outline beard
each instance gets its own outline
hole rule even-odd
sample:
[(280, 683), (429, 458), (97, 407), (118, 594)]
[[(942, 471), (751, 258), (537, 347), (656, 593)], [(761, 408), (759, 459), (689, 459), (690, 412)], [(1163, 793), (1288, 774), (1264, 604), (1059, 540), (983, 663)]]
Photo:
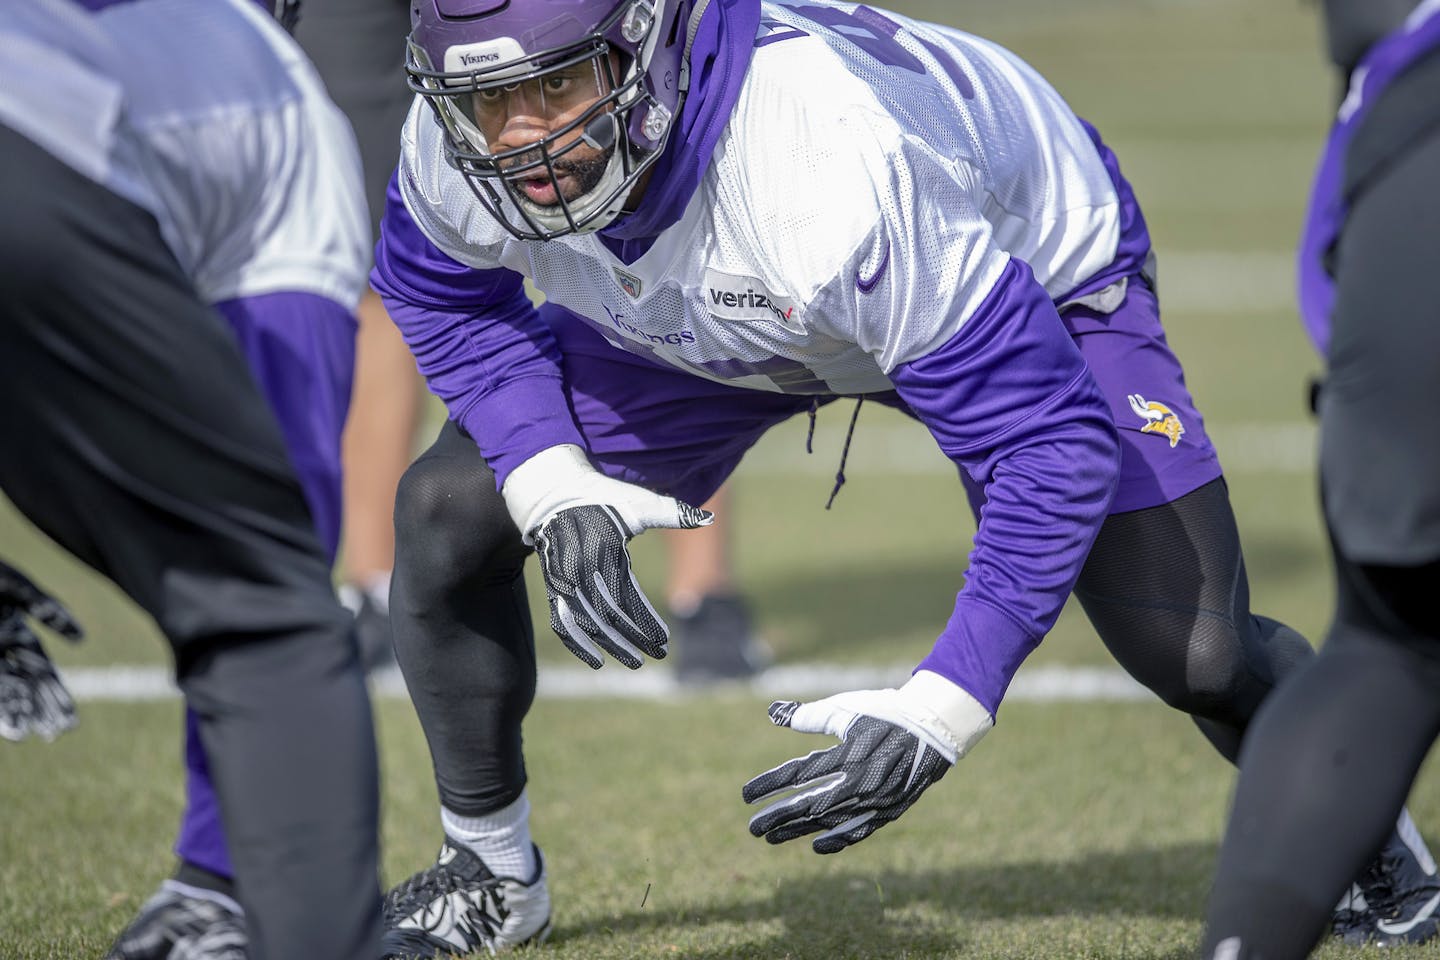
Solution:
[(567, 161), (560, 161), (555, 164), (557, 174), (570, 177), (571, 190), (566, 192), (565, 198), (567, 202), (571, 202), (595, 189), (602, 179), (614, 151), (613, 147), (603, 153), (594, 157)]
[[(550, 203), (540, 204), (525, 197), (521, 191), (513, 191), (523, 203), (533, 208), (551, 210), (558, 208), (562, 197), (565, 203), (572, 204), (592, 191), (600, 184), (616, 149), (612, 146), (591, 156), (573, 158), (562, 156), (551, 161), (558, 200)], [(519, 167), (540, 163), (539, 169), (544, 169), (540, 153), (536, 152), (518, 157), (513, 165)]]

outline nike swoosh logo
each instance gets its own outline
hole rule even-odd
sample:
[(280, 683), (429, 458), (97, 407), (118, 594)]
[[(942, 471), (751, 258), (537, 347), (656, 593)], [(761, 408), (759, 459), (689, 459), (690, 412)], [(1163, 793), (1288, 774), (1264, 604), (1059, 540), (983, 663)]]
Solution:
[(890, 257), (890, 249), (887, 241), (885, 252), (880, 264), (870, 278), (863, 278), (857, 270), (855, 281), (860, 292), (868, 294), (877, 285), (887, 269)]
[(1440, 893), (1436, 893), (1413, 917), (1406, 921), (1400, 922), (1377, 921), (1376, 928), (1382, 933), (1390, 935), (1404, 935), (1421, 923), (1431, 918), (1440, 902)]
[(400, 929), (415, 929), (462, 950), (472, 950), (482, 941), (474, 936), (472, 928), (466, 924), (466, 913), (475, 905), (463, 892), (453, 891), (445, 897), (423, 905), (396, 925)]

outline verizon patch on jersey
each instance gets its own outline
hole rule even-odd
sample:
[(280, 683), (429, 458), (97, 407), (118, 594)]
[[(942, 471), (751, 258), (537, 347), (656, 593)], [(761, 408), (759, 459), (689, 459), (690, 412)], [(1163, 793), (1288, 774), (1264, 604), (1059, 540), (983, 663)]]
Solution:
[(799, 334), (806, 333), (801, 316), (801, 308), (794, 300), (771, 293), (757, 278), (738, 276), (714, 269), (707, 269), (705, 278), (707, 309), (712, 316), (720, 319), (740, 321), (768, 321), (777, 323), (788, 331)]

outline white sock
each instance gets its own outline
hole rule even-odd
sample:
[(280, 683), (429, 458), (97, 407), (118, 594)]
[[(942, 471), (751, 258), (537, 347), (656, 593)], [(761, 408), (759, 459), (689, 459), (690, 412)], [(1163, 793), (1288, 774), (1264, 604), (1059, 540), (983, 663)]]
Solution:
[(483, 816), (467, 817), (456, 814), (442, 806), (441, 821), (447, 835), (480, 857), (494, 875), (528, 881), (535, 875), (537, 864), (528, 826), (530, 807), (527, 793), (523, 790), (519, 797), (508, 806)]
[(388, 605), (392, 575), (390, 570), (370, 576), (358, 585), (370, 600), (373, 606), (382, 614), (388, 614)]
[(341, 604), (354, 615), (359, 613), (363, 599), (368, 599), (380, 614), (388, 614), (388, 603), (392, 574), (388, 571), (373, 575), (361, 581), (341, 583), (336, 591)]

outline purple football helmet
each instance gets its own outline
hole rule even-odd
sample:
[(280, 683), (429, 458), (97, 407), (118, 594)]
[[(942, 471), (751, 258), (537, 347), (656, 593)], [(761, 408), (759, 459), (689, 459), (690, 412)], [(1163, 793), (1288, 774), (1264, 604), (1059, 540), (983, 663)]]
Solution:
[[(533, 241), (601, 229), (618, 216), (637, 181), (663, 151), (688, 84), (688, 48), (695, 0), (412, 0), (406, 70), (411, 88), (428, 100), (444, 130), (447, 160), (460, 171), (489, 213), (515, 237)], [(476, 115), (506, 96), (540, 96), (593, 73), (592, 93), (537, 140), (516, 148), (491, 150)], [(591, 175), (580, 181), (580, 194), (566, 198), (560, 180), (588, 162)]]

